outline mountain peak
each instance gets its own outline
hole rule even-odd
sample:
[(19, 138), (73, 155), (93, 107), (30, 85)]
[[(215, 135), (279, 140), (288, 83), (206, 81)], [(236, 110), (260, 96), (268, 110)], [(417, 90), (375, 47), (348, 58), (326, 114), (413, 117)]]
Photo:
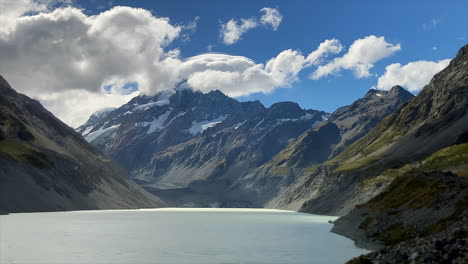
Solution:
[(98, 117), (103, 118), (109, 114), (111, 112), (116, 109), (118, 108), (115, 107), (105, 107), (107, 108), (103, 108), (93, 113), (92, 116), (94, 116)]
[(398, 85), (396, 85), (392, 87), (389, 91), (398, 92), (405, 91), (405, 90), (402, 86)]
[(410, 92), (399, 85), (396, 85), (392, 87), (388, 92), (389, 95), (398, 96), (402, 96), (411, 98), (415, 96)]
[(207, 94), (219, 97), (227, 97), (227, 95), (226, 95), (222, 92), (220, 90), (216, 89), (217, 90), (213, 90), (207, 93)]
[(5, 91), (11, 92), (15, 92), (15, 91), (10, 85), (4, 78), (1, 74), (0, 77), (0, 90)]
[(457, 53), (457, 54), (452, 60), (449, 65), (449, 66), (446, 67), (446, 69), (450, 69), (454, 67), (461, 67), (460, 71), (461, 70), (465, 72), (468, 67), (468, 44), (464, 45), (466, 46), (461, 47)]
[(375, 89), (373, 88), (368, 91), (363, 98), (373, 98), (377, 96), (378, 97), (388, 97), (386, 98), (400, 97), (404, 98), (408, 100), (415, 96), (410, 92), (405, 89), (401, 86), (399, 85), (395, 85), (389, 90), (388, 91)]
[(272, 104), (268, 110), (268, 111), (273, 117), (280, 118), (298, 118), (304, 115), (304, 111), (297, 103), (289, 101), (284, 101), (286, 102), (280, 102)]
[(468, 44), (465, 45), (459, 49), (455, 58), (457, 58), (468, 57)]

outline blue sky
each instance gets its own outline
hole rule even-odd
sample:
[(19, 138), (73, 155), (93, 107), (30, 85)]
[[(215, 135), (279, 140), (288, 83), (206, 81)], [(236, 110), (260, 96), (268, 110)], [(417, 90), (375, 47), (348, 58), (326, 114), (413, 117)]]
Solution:
[[(253, 1), (249, 0), (233, 1), (205, 0), (138, 1), (70, 0), (0, 0), (0, 53), (0, 72), (17, 90), (37, 99), (61, 119), (73, 126), (79, 125), (93, 112), (101, 108), (121, 105), (132, 97), (137, 83), (142, 93), (153, 94), (158, 91), (172, 89), (175, 82), (187, 77), (192, 88), (204, 91), (218, 89), (240, 100), (259, 100), (267, 106), (280, 101), (296, 101), (303, 107), (331, 112), (360, 98), (372, 87), (383, 89), (399, 84), (416, 94), (433, 75), (445, 67), (460, 47), (468, 43), (468, 0), (442, 1)], [(243, 18), (253, 24), (229, 44), (223, 36), (231, 22), (240, 27)], [(270, 8), (282, 17), (276, 25), (262, 20), (263, 8)], [(308, 55), (319, 50), (321, 43), (330, 48), (315, 61), (307, 61)], [(310, 78), (320, 70), (326, 73)], [(208, 51), (225, 55), (209, 55)], [(210, 62), (215, 62), (219, 65), (212, 68)], [(128, 6), (133, 8), (116, 8), (116, 6)], [(354, 52), (349, 48), (355, 46)]]
[[(191, 21), (196, 16), (200, 17), (196, 30), (187, 44), (177, 40), (173, 45), (180, 47), (182, 56), (188, 57), (207, 52), (207, 45), (214, 45), (213, 51), (235, 55), (240, 55), (248, 57), (259, 63), (264, 63), (285, 49), (298, 49), (304, 53), (312, 52), (324, 39), (336, 38), (347, 48), (355, 40), (369, 35), (384, 36), (389, 43), (401, 43), (401, 50), (390, 57), (377, 62), (372, 71), (380, 76), (385, 70), (385, 66), (392, 63), (408, 63), (412, 61), (423, 60), (435, 61), (452, 58), (460, 47), (468, 42), (468, 0), (452, 1), (274, 1), (218, 1), (214, 0), (192, 1), (129, 1), (113, 1), (113, 5), (125, 5), (149, 9), (156, 15), (170, 18), (174, 23), (181, 24)], [(275, 102), (288, 100), (297, 102), (303, 107), (331, 111), (339, 107), (350, 103), (360, 97), (377, 82), (377, 77), (357, 79), (349, 72), (343, 72), (338, 76), (332, 76), (318, 80), (311, 80), (306, 76), (311, 72), (306, 70), (300, 73), (300, 81), (294, 84), (292, 88), (277, 89), (271, 94), (258, 93), (248, 96), (240, 97), (239, 100), (259, 100), (268, 106)], [(224, 45), (219, 36), (220, 23), (224, 23), (233, 18), (245, 18), (258, 16), (258, 10), (264, 7), (277, 8), (283, 16), (283, 20), (277, 31), (255, 28), (243, 35), (240, 41), (232, 45)], [(100, 12), (99, 5), (106, 6), (100, 1), (78, 1), (82, 6), (91, 12)]]

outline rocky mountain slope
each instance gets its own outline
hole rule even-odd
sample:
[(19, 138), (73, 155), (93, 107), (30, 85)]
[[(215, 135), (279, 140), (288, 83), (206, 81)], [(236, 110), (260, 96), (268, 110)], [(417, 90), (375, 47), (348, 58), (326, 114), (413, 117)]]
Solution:
[[(337, 220), (332, 231), (354, 239), (360, 246), (376, 249), (377, 251), (353, 260), (357, 263), (376, 262), (400, 263), (406, 261), (410, 263), (462, 263), (468, 259), (468, 151), (468, 143), (464, 143), (445, 148), (431, 155), (423, 161), (409, 164), (400, 169), (386, 172), (387, 177), (395, 178), (387, 189), (367, 202), (357, 206), (351, 212)], [(374, 180), (370, 179), (364, 184), (369, 184)]]
[(368, 134), (347, 148), (336, 157), (320, 165), (311, 168), (277, 199), (270, 206), (295, 208), (305, 212), (346, 215), (336, 222), (334, 231), (352, 238), (362, 245), (380, 250), (349, 262), (352, 263), (460, 263), (467, 260), (467, 203), (468, 148), (468, 45), (462, 47), (447, 68), (436, 74), (429, 84), (408, 104), (386, 118)]
[(52, 114), (42, 107), (40, 103), (14, 91), (4, 79), (0, 76), (0, 211), (13, 212), (26, 212), (92, 209), (158, 207), (165, 204), (161, 201), (145, 191), (127, 178), (126, 174), (89, 144), (79, 134), (56, 118)]
[[(412, 162), (420, 161), (440, 149), (465, 141), (467, 137), (468, 125), (467, 107), (468, 103), (467, 71), (467, 49), (466, 45), (458, 53), (447, 68), (438, 73), (426, 87), (412, 100), (406, 105), (380, 122), (371, 132), (344, 150), (333, 159), (311, 168), (285, 193), (273, 201), (269, 206), (291, 208), (304, 211), (328, 214), (335, 214), (342, 215), (348, 212), (357, 204), (367, 201), (385, 188), (392, 181), (381, 175), (386, 169), (395, 169)], [(361, 183), (369, 178), (379, 178), (378, 184), (368, 186)]]
[(357, 100), (350, 105), (339, 108), (325, 121), (314, 128), (310, 129), (291, 142), (288, 146), (263, 165), (250, 171), (234, 183), (230, 190), (235, 195), (242, 193), (243, 197), (247, 197), (257, 206), (263, 206), (285, 189), (310, 166), (321, 163), (340, 153), (344, 147), (349, 145), (368, 133), (373, 128), (384, 118), (411, 100), (414, 96), (400, 86), (395, 86), (389, 91), (370, 90), (364, 97)]
[(275, 155), (292, 140), (305, 131), (316, 126), (327, 117), (327, 113), (319, 111), (301, 109), (296, 103), (288, 102), (277, 103), (266, 109), (259, 101), (251, 102), (239, 102), (217, 91), (213, 91), (205, 94), (180, 87), (172, 94), (164, 93), (149, 97), (145, 96), (136, 97), (127, 104), (109, 113), (93, 115), (87, 123), (77, 129), (86, 139), (125, 167), (133, 179), (153, 192), (167, 199), (174, 205), (182, 205), (188, 202), (195, 202), (200, 207), (216, 202), (243, 203), (242, 199), (237, 198), (232, 200), (225, 198), (224, 191), (232, 182), (249, 169), (258, 167)]
[(177, 93), (161, 93), (154, 96), (139, 96), (134, 98), (128, 103), (113, 111), (98, 115), (92, 115), (87, 123), (77, 129), (87, 140), (115, 160), (135, 177), (134, 171), (142, 168), (147, 165), (153, 154), (164, 150), (171, 146), (185, 142), (204, 133), (216, 131), (228, 126), (234, 126), (243, 122), (249, 114), (265, 111), (264, 106), (257, 101), (253, 102), (241, 103), (215, 90), (206, 94), (179, 87)]
[(282, 174), (274, 180), (271, 172), (280, 171), (285, 166), (301, 169), (311, 164), (321, 163), (364, 135), (381, 120), (411, 99), (413, 95), (398, 86), (388, 91), (372, 90), (351, 105), (339, 109), (331, 115), (318, 111), (301, 109), (296, 103), (288, 102), (277, 103), (268, 108), (257, 102), (239, 102), (217, 91), (205, 94), (184, 88), (182, 83), (174, 94), (164, 93), (149, 97), (145, 96), (136, 97), (126, 105), (112, 111), (101, 111), (91, 116), (87, 123), (77, 129), (89, 141), (126, 168), (133, 179), (146, 188), (174, 205), (206, 206), (211, 205), (260, 207), (277, 195), (280, 190), (294, 181), (296, 174)]

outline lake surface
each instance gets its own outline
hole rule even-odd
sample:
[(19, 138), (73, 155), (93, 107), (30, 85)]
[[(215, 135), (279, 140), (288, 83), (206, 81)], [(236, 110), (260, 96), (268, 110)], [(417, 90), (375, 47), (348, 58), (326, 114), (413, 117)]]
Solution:
[(172, 209), (87, 211), (13, 214), (0, 216), (0, 263), (69, 264), (95, 263), (110, 264), (123, 263), (127, 264), (136, 263), (172, 263), (176, 264), (193, 263), (201, 264), (220, 263), (343, 263), (351, 258), (367, 252), (354, 246), (353, 241), (329, 232), (332, 226), (326, 221), (336, 219), (335, 217), (311, 215), (287, 211), (259, 209)]

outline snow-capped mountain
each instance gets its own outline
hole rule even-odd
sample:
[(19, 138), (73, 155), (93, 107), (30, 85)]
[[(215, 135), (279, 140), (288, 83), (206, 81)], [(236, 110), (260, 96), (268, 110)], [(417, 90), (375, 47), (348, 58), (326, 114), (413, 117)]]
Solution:
[(328, 116), (326, 112), (302, 109), (294, 102), (281, 102), (266, 108), (259, 102), (240, 102), (225, 95), (219, 91), (213, 91), (206, 94), (188, 89), (178, 89), (172, 93), (162, 93), (151, 96), (138, 96), (126, 104), (104, 115), (94, 115), (82, 126), (77, 129), (87, 140), (116, 161), (127, 170), (133, 179), (152, 190), (164, 188), (190, 188), (206, 179), (205, 185), (219, 185), (219, 181), (223, 181), (220, 191), (248, 169), (259, 166), (275, 155), (292, 140), (305, 131), (314, 127)]

